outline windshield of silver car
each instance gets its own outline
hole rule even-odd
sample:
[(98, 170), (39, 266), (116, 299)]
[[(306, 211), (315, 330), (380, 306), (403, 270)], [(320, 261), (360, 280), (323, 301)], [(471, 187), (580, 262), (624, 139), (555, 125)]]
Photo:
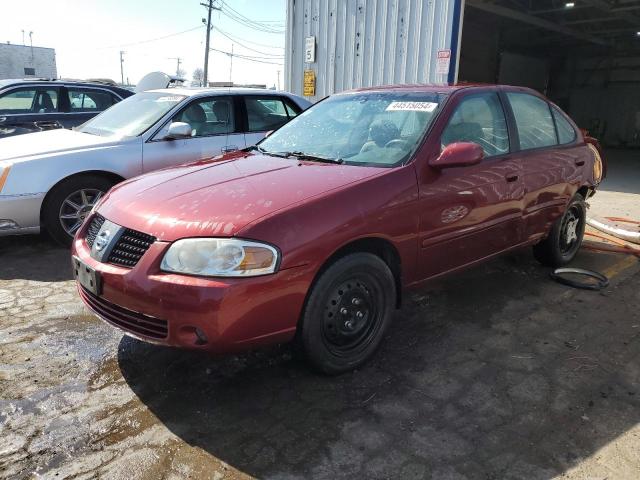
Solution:
[(264, 153), (289, 157), (296, 157), (302, 160), (313, 160), (366, 166), (393, 167), (406, 161), (418, 147), (425, 133), (433, 121), (445, 97), (443, 93), (403, 92), (393, 91), (344, 94), (331, 97), (313, 106), (261, 142), (257, 148)]
[(182, 95), (160, 92), (144, 92), (132, 96), (116, 104), (82, 125), (77, 130), (86, 133), (102, 136), (131, 137), (140, 135), (156, 123), (170, 110), (177, 104), (183, 101), (186, 97)]

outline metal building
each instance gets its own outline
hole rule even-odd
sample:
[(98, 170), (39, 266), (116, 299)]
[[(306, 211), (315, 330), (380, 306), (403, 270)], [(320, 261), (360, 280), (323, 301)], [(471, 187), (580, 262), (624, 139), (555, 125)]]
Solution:
[(640, 0), (488, 0), (288, 0), (285, 66), (285, 88), (314, 102), (329, 94), (363, 86), (410, 83), (474, 82), (519, 85), (533, 88), (543, 93), (573, 116), (578, 125), (588, 130), (605, 145), (640, 148)]
[[(285, 71), (285, 89), (314, 101), (332, 93), (363, 86), (404, 83), (441, 83), (455, 80), (462, 0), (288, 0)], [(307, 71), (307, 86), (315, 85), (315, 89), (303, 89)]]
[(57, 74), (55, 50), (51, 48), (24, 46), (26, 45), (0, 44), (0, 79), (33, 77), (50, 78), (57, 78)]

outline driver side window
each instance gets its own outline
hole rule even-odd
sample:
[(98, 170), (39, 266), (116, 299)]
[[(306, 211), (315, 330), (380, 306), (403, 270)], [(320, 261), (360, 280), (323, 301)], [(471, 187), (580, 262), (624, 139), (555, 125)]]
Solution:
[(231, 97), (216, 96), (199, 100), (193, 102), (174, 117), (172, 122), (183, 122), (189, 124), (193, 130), (192, 137), (203, 137), (215, 135), (234, 133), (235, 129), (235, 122), (233, 109), (233, 105)]
[(451, 117), (447, 126), (441, 135), (441, 142), (443, 147), (456, 142), (471, 142), (480, 145), (483, 149), (486, 157), (501, 155), (509, 152), (509, 140), (505, 115), (499, 99), (497, 93), (485, 93), (468, 97), (462, 100)]

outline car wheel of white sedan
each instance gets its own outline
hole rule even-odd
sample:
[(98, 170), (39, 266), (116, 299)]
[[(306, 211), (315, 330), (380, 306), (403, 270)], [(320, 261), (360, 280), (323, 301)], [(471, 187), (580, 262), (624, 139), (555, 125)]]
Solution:
[(50, 235), (59, 243), (66, 246), (70, 245), (75, 234), (100, 198), (111, 188), (113, 182), (107, 178), (95, 175), (84, 175), (70, 178), (57, 185), (47, 196), (43, 210), (43, 220), (44, 226)]

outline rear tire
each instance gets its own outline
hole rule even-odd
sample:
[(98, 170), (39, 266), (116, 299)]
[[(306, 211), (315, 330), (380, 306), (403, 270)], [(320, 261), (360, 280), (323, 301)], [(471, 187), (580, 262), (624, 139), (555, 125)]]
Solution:
[(534, 246), (533, 251), (534, 256), (541, 264), (555, 268), (564, 266), (571, 262), (576, 255), (582, 243), (586, 224), (586, 207), (584, 199), (580, 194), (576, 194), (569, 203), (563, 215), (555, 221), (547, 238)]
[(355, 369), (367, 361), (377, 349), (391, 321), (395, 307), (396, 287), (392, 272), (384, 261), (375, 255), (368, 253), (355, 253), (339, 259), (325, 270), (312, 288), (301, 319), (298, 339), (299, 345), (304, 355), (313, 368), (325, 374), (335, 375)]
[(114, 184), (110, 179), (102, 176), (89, 174), (76, 176), (64, 180), (53, 188), (47, 196), (43, 209), (42, 219), (44, 227), (52, 238), (58, 243), (64, 246), (70, 246), (75, 234), (95, 204)]

